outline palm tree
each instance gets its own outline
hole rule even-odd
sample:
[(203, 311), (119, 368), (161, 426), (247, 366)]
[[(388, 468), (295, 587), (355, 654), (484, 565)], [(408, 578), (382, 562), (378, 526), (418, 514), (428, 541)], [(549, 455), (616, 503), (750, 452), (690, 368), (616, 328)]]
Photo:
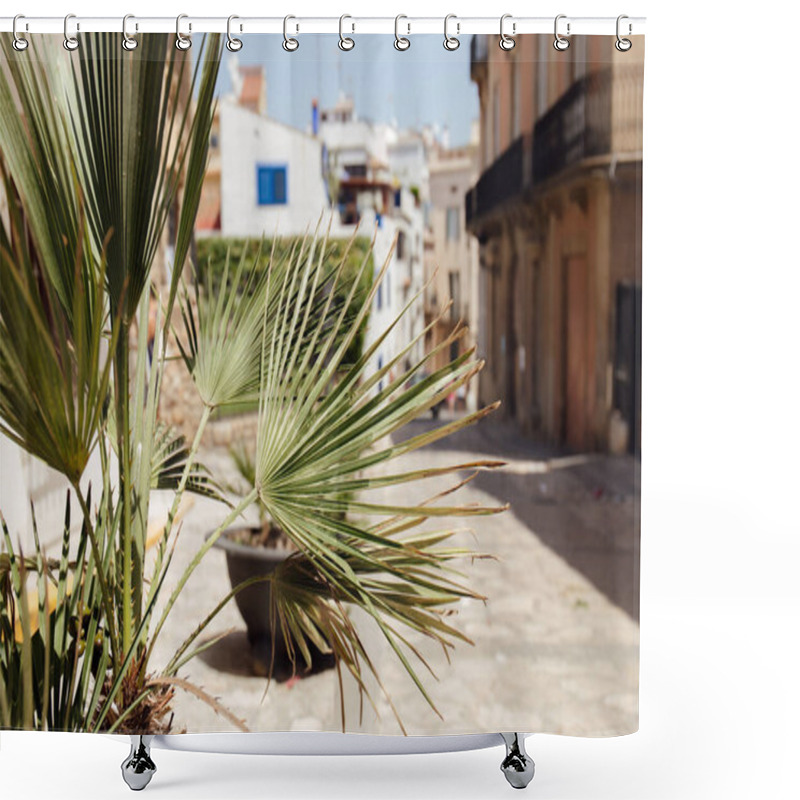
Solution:
[[(291, 654), (310, 663), (308, 641), (332, 653), (368, 697), (366, 671), (381, 679), (348, 612), (359, 607), (370, 617), (433, 708), (414, 661), (426, 663), (408, 633), (431, 637), (447, 649), (467, 638), (445, 618), (447, 609), (463, 597), (477, 597), (451, 563), (471, 553), (448, 544), (453, 530), (430, 531), (422, 525), (431, 518), (488, 514), (500, 509), (429, 502), (396, 506), (369, 499), (375, 489), (496, 466), (492, 461), (407, 471), (392, 467), (395, 459), (480, 419), (491, 407), (395, 445), (389, 437), (471, 378), (480, 367), (468, 352), (419, 381), (411, 381), (431, 364), (436, 352), (401, 370), (415, 348), (412, 342), (375, 373), (367, 366), (388, 330), (353, 365), (344, 359), (366, 324), (366, 313), (387, 265), (377, 272), (365, 303), (355, 301), (370, 258), (365, 258), (359, 275), (342, 292), (346, 255), (331, 266), (326, 235), (310, 234), (281, 257), (263, 253), (267, 269), (245, 273), (244, 262), (225, 262), (222, 283), (214, 293), (182, 285), (205, 168), (221, 51), (220, 36), (207, 37), (194, 64), (166, 36), (148, 35), (134, 52), (124, 52), (113, 34), (84, 35), (76, 55), (31, 41), (31, 53), (17, 54), (6, 35), (1, 40), (9, 71), (0, 73), (0, 170), (10, 212), (0, 229), (0, 431), (65, 477), (69, 484), (61, 560), (48, 561), (38, 544), (32, 557), (15, 550), (4, 524), (6, 551), (0, 559), (0, 721), (4, 726), (151, 733), (169, 729), (169, 702), (176, 687), (193, 692), (242, 728), (244, 724), (178, 672), (203, 646), (196, 639), (241, 586), (217, 601), (166, 665), (151, 666), (152, 650), (186, 581), (224, 529), (255, 501), (279, 524), (298, 550), (271, 576), (274, 615)], [(253, 491), (233, 504), (197, 458), (204, 431), (215, 408), (255, 400), (259, 407)], [(178, 508), (184, 492), (199, 492), (230, 503), (226, 519), (196, 553), (155, 615), (175, 551)], [(176, 342), (204, 406), (189, 446), (157, 420), (158, 399), (170, 341)], [(150, 490), (172, 488), (176, 494), (151, 567), (144, 561)], [(170, 209), (178, 204), (178, 224), (171, 278), (164, 295), (158, 295), (151, 273)], [(151, 296), (159, 303), (155, 352), (149, 372), (146, 335)], [(101, 457), (103, 484), (88, 491), (81, 480), (94, 451)], [(77, 552), (71, 553), (71, 496), (81, 511)]]

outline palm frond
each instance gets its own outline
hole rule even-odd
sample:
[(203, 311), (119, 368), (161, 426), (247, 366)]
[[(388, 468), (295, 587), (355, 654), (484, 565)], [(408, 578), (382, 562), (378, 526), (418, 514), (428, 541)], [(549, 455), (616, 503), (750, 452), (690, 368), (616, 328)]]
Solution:
[(0, 721), (2, 727), (35, 730), (83, 731), (93, 713), (96, 703), (96, 682), (102, 680), (111, 663), (101, 595), (88, 552), (88, 537), (80, 536), (74, 559), (70, 559), (70, 503), (68, 494), (60, 560), (48, 559), (42, 549), (34, 522), (34, 554), (30, 556), (14, 551), (5, 521), (0, 517), (5, 551), (0, 556)]
[[(81, 178), (87, 187), (87, 205), (95, 239), (102, 242), (109, 233), (107, 286), (112, 309), (123, 307), (126, 322), (134, 318), (152, 266), (170, 210), (176, 198), (180, 182), (184, 180), (185, 199), (181, 206), (180, 242), (172, 272), (179, 274), (188, 248), (187, 231), (192, 229), (207, 156), (209, 126), (213, 113), (213, 89), (219, 64), (220, 38), (212, 35), (203, 45), (212, 55), (200, 54), (197, 68), (191, 68), (192, 55), (176, 49), (167, 34), (143, 37), (140, 47), (130, 53), (120, 48), (117, 36), (111, 33), (85, 34), (77, 60), (72, 61), (72, 95), (69, 106), (75, 158)], [(190, 101), (199, 82), (198, 105), (192, 110)]]
[[(264, 311), (262, 300), (266, 273), (249, 272), (243, 281), (247, 253), (243, 253), (237, 265), (231, 271), (230, 260), (226, 260), (220, 291), (201, 291), (199, 282), (195, 282), (195, 297), (193, 303), (185, 286), (180, 299), (180, 306), (188, 341), (185, 345), (178, 339), (182, 355), (204, 404), (210, 408), (233, 403), (252, 401), (257, 397), (258, 385), (259, 346), (263, 329)], [(204, 284), (211, 286), (210, 276)], [(260, 246), (255, 258), (260, 259)]]
[(118, 337), (119, 321), (115, 319), (111, 333), (107, 331), (101, 281), (108, 263), (103, 256), (95, 268), (90, 244), (82, 229), (72, 265), (70, 307), (66, 308), (40, 267), (45, 253), (29, 246), (18, 196), (0, 158), (0, 172), (9, 202), (9, 222), (0, 225), (0, 429), (20, 446), (63, 474), (74, 484), (79, 480), (99, 437), (110, 389), (111, 360), (107, 355)]
[[(189, 451), (184, 437), (175, 434), (169, 426), (159, 423), (156, 428), (151, 463), (152, 473), (151, 488), (155, 489), (176, 491), (180, 485), (187, 467)], [(228, 504), (223, 489), (214, 479), (202, 463), (195, 461), (189, 467), (189, 472), (185, 484), (186, 491)]]
[[(446, 609), (459, 599), (478, 596), (451, 577), (447, 563), (470, 552), (437, 546), (450, 534), (404, 538), (390, 535), (393, 526), (416, 525), (429, 518), (483, 515), (504, 510), (476, 505), (406, 504), (352, 497), (355, 490), (364, 495), (376, 489), (423, 480), (431, 476), (496, 466), (496, 462), (457, 464), (434, 470), (391, 470), (394, 459), (480, 419), (488, 408), (396, 445), (387, 438), (471, 378), (480, 367), (467, 352), (413, 385), (408, 381), (430, 361), (431, 354), (413, 360), (412, 367), (393, 380), (389, 373), (399, 361), (413, 355), (413, 342), (382, 368), (371, 372), (372, 358), (400, 318), (382, 331), (356, 364), (342, 373), (340, 365), (360, 319), (343, 328), (348, 303), (334, 310), (329, 306), (313, 317), (307, 312), (320, 280), (318, 261), (293, 259), (285, 272), (269, 277), (264, 303), (274, 308), (262, 338), (261, 389), (256, 460), (256, 486), (260, 502), (300, 551), (274, 574), (272, 598), (285, 638), (308, 660), (306, 640), (327, 642), (364, 689), (360, 670), (370, 663), (346, 614), (347, 607), (359, 607), (370, 616), (424, 697), (435, 707), (409, 657), (426, 662), (402, 630), (406, 629), (433, 638), (446, 648), (465, 637), (442, 619)], [(365, 313), (383, 275), (379, 273), (361, 313)], [(372, 525), (370, 517), (384, 521)]]

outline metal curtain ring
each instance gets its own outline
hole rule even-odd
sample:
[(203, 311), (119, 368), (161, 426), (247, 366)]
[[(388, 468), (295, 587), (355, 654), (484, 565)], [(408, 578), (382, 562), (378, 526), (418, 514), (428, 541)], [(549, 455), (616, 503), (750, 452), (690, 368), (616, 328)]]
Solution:
[[(554, 47), (557, 51), (562, 52), (568, 49), (570, 42), (561, 36), (558, 31), (558, 24), (560, 19), (567, 19), (566, 15), (560, 14), (555, 17), (554, 30), (555, 39), (554, 40)], [(570, 23), (567, 21), (567, 36), (570, 36)]]
[[(76, 19), (76, 14), (67, 14), (64, 19), (64, 34), (63, 47), (69, 51), (73, 51), (77, 49), (79, 45), (79, 41), (76, 36), (69, 34), (68, 26), (70, 19)], [(76, 24), (76, 31), (79, 30), (79, 24)]]
[[(179, 14), (176, 19), (176, 39), (175, 44), (176, 48), (182, 51), (186, 51), (190, 48), (192, 43), (190, 37), (182, 33), (180, 29), (181, 20), (188, 18), (188, 14)], [(191, 23), (189, 23), (189, 31), (191, 35)]]
[[(13, 35), (13, 41), (12, 45), (14, 49), (20, 52), (26, 50), (29, 44), (28, 40), (25, 39), (20, 36), (17, 29), (19, 20), (25, 19), (25, 15), (18, 14), (13, 19), (12, 31)], [(26, 24), (26, 31), (27, 29), (27, 22)]]
[[(122, 47), (127, 51), (135, 50), (138, 46), (138, 40), (128, 34), (127, 29), (127, 24), (129, 19), (135, 19), (134, 15), (128, 14), (123, 17), (122, 30)], [(138, 24), (136, 24), (135, 29), (138, 30)]]
[[(499, 47), (505, 51), (509, 51), (513, 49), (516, 43), (515, 40), (504, 32), (504, 23), (506, 19), (512, 18), (512, 14), (503, 14), (500, 20), (500, 32)], [(512, 34), (516, 34), (516, 24), (512, 22)]]
[[(402, 19), (407, 19), (407, 15), (398, 15), (395, 19), (395, 38), (394, 47), (399, 51), (404, 51), (409, 49), (411, 43), (409, 38), (404, 37), (399, 36), (399, 21)], [(410, 23), (407, 23), (407, 32), (410, 33)]]
[[(340, 17), (339, 24), (339, 40), (338, 45), (341, 50), (345, 51), (349, 51), (353, 49), (355, 45), (355, 43), (353, 39), (349, 37), (345, 37), (343, 33), (343, 28), (344, 20), (348, 19), (352, 20), (352, 16), (345, 14)], [(354, 24), (351, 22), (351, 28), (354, 32)]]
[[(626, 52), (630, 50), (632, 46), (631, 40), (626, 38), (621, 38), (620, 31), (620, 24), (623, 19), (629, 19), (627, 15), (621, 15), (617, 18), (616, 27), (616, 41), (615, 46), (618, 51), (622, 52)], [(630, 23), (628, 23), (628, 34), (630, 35), (632, 31), (632, 27)]]
[[(232, 15), (228, 17), (227, 24), (227, 38), (226, 47), (231, 52), (237, 52), (241, 50), (243, 46), (242, 40), (235, 37), (233, 37), (231, 30), (232, 21), (240, 18), (236, 15)], [(242, 28), (240, 24), (240, 33)]]
[[(458, 49), (460, 45), (460, 40), (455, 36), (449, 36), (448, 31), (448, 24), (450, 19), (457, 19), (456, 14), (449, 14), (445, 17), (444, 24), (444, 38), (443, 47), (449, 51), (454, 51)], [(460, 33), (460, 23), (456, 22), (456, 34)]]
[(297, 50), (299, 46), (299, 41), (295, 38), (288, 37), (288, 24), (289, 20), (293, 20), (297, 18), (291, 15), (287, 15), (284, 19), (283, 28), (283, 34), (284, 40), (282, 44), (284, 50), (288, 52), (292, 52)]

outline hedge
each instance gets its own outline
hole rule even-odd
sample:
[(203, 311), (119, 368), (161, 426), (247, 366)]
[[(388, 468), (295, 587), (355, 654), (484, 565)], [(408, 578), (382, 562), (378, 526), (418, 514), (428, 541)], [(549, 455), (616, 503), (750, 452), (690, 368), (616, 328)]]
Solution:
[[(213, 291), (220, 284), (227, 255), (230, 251), (231, 265), (238, 264), (241, 257), (245, 254), (245, 273), (266, 268), (272, 251), (273, 243), (271, 239), (264, 239), (261, 259), (256, 263), (259, 240), (240, 238), (209, 237), (196, 239), (197, 275), (198, 281), (207, 290), (207, 275), (210, 270)], [(370, 240), (365, 237), (358, 237), (353, 241), (348, 253), (342, 276), (337, 285), (334, 302), (343, 302), (349, 293), (364, 258), (368, 257), (368, 263), (362, 274), (361, 281), (346, 321), (354, 319), (360, 311), (372, 283), (374, 266), (373, 255), (370, 251)], [(350, 239), (329, 239), (326, 244), (325, 261), (332, 266), (340, 263)], [(363, 351), (366, 322), (344, 357), (344, 365), (357, 361)], [(280, 237), (275, 242), (275, 256), (278, 261), (294, 246), (300, 244), (301, 237)]]

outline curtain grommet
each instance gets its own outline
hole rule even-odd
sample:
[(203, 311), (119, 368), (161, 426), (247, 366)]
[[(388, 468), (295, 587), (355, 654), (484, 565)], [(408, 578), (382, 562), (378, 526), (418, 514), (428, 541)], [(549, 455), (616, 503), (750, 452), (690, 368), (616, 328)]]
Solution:
[[(128, 14), (123, 17), (122, 28), (122, 45), (123, 49), (129, 52), (135, 50), (138, 46), (138, 40), (129, 34), (127, 30), (128, 20), (135, 19), (134, 15)], [(138, 31), (138, 23), (134, 28)]]
[[(632, 47), (632, 43), (630, 39), (622, 38), (620, 32), (620, 24), (623, 19), (629, 19), (628, 15), (621, 15), (617, 18), (616, 25), (616, 37), (615, 48), (621, 52), (628, 52)], [(631, 35), (632, 27), (629, 21), (628, 26), (628, 35)]]
[(299, 43), (298, 39), (288, 36), (288, 26), (289, 20), (293, 20), (297, 18), (291, 14), (284, 17), (283, 30), (283, 35), (284, 39), (282, 43), (283, 49), (288, 52), (295, 52), (299, 47)]
[[(14, 16), (12, 28), (13, 40), (12, 46), (16, 51), (21, 52), (25, 51), (29, 45), (29, 41), (19, 35), (18, 28), (18, 24), (19, 20), (27, 19), (24, 15), (19, 14)], [(26, 31), (27, 29), (27, 22), (26, 24)]]
[(460, 46), (460, 41), (457, 37), (460, 32), (460, 23), (456, 21), (456, 36), (450, 36), (448, 33), (448, 24), (451, 19), (457, 19), (456, 14), (448, 14), (444, 20), (444, 38), (443, 45), (445, 49), (451, 52), (457, 50)]
[[(560, 14), (555, 17), (554, 28), (554, 39), (553, 46), (557, 51), (562, 52), (568, 49), (570, 44), (568, 39), (560, 35), (558, 30), (559, 20), (568, 18), (565, 14)], [(566, 33), (568, 37), (571, 32), (570, 22), (568, 20), (566, 27)]]
[[(243, 43), (241, 39), (237, 38), (232, 35), (232, 28), (231, 28), (233, 20), (239, 19), (238, 15), (229, 15), (227, 22), (227, 37), (226, 48), (231, 52), (238, 52), (243, 48)], [(240, 33), (241, 31), (241, 25), (240, 27)]]
[(504, 27), (505, 20), (513, 18), (511, 14), (503, 14), (500, 19), (500, 30), (499, 41), (498, 43), (501, 50), (507, 52), (513, 49), (516, 43), (513, 36), (516, 32), (516, 24), (512, 21), (512, 35), (505, 34)]
[[(186, 51), (191, 48), (192, 44), (190, 36), (182, 33), (180, 28), (182, 20), (188, 18), (188, 14), (179, 14), (176, 20), (176, 38), (175, 45), (178, 50), (182, 51)], [(189, 23), (189, 31), (190, 35), (192, 28), (191, 23)]]

